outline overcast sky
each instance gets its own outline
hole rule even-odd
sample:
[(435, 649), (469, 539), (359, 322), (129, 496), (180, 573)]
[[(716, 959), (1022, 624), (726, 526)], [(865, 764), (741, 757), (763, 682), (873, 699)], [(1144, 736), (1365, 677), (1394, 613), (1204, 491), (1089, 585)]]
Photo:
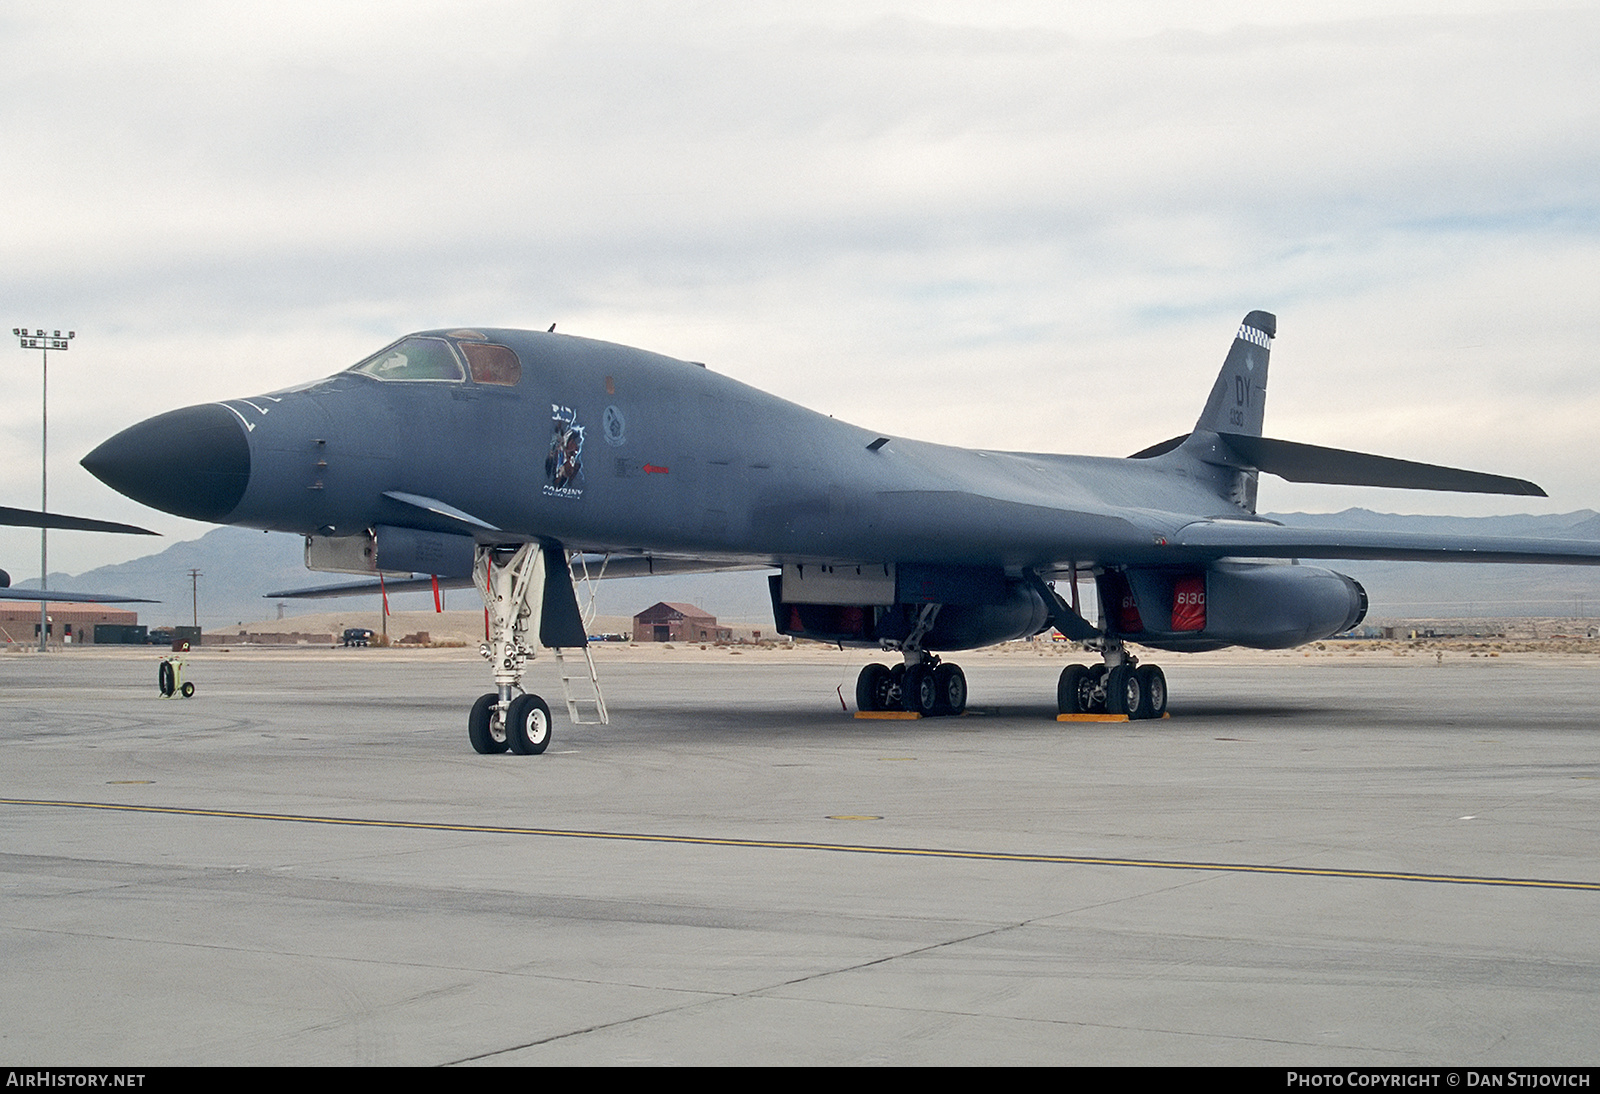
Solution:
[[(141, 523), (182, 539), (206, 530), (122, 500), (76, 465), (81, 455), (122, 426), (175, 406), (256, 393), (337, 371), (410, 329), (466, 325), (547, 327), (679, 355), (816, 409), (886, 432), (972, 446), (1123, 455), (1191, 427), (1241, 316), (1256, 307), (1279, 315), (1266, 424), (1270, 435), (1512, 474), (1544, 485), (1549, 502), (1262, 483), (1261, 508), (1481, 513), (1599, 508), (1600, 115), (1598, 6), (1478, 2), (1118, 3), (299, 3), (260, 4), (66, 2), (0, 6), (0, 274), (7, 324), (76, 329), (72, 351), (51, 357), (51, 509)], [(38, 505), (40, 357), (11, 342), (0, 360), (0, 504)], [(75, 572), (148, 552), (151, 541), (52, 533), (51, 568)], [(27, 577), (38, 567), (37, 532), (0, 531), (0, 565)]]

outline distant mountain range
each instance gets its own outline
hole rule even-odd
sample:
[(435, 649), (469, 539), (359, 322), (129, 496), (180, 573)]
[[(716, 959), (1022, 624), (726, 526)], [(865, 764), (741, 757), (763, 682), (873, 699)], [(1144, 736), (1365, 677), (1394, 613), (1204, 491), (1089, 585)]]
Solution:
[[(198, 607), (202, 626), (216, 627), (276, 618), (276, 604), (261, 597), (265, 591), (334, 583), (340, 577), (305, 571), (301, 537), (224, 527), (145, 557), (75, 575), (51, 574), (51, 587), (77, 591), (125, 593), (162, 602), (137, 606), (141, 622), (157, 625), (191, 622), (190, 569), (199, 570)], [(1321, 563), (1358, 579), (1368, 591), (1373, 618), (1433, 618), (1544, 616), (1600, 616), (1600, 567), (1348, 562)], [(596, 600), (602, 615), (631, 616), (658, 601), (694, 603), (727, 622), (770, 622), (770, 607), (764, 574), (740, 573), (624, 579), (604, 582)], [(1521, 515), (1471, 518), (1388, 514), (1353, 508), (1334, 514), (1263, 514), (1288, 525), (1487, 536), (1522, 536), (1600, 540), (1600, 513), (1590, 510), (1554, 515)], [(392, 610), (431, 610), (433, 598), (427, 593), (390, 597)], [(446, 592), (446, 608), (470, 609), (480, 604), (473, 590)], [(328, 610), (329, 601), (286, 601), (284, 616)], [(18, 581), (18, 588), (37, 588), (38, 581)], [(376, 612), (376, 594), (352, 602), (369, 601)]]

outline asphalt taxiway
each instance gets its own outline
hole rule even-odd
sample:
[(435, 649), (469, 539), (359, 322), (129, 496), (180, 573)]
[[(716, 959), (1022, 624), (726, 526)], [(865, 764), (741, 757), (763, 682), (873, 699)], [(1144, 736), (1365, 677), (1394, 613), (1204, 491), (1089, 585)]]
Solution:
[[(158, 699), (153, 653), (0, 654), (0, 1057), (17, 1065), (723, 1063), (1593, 1064), (1600, 1050), (1600, 660), (1587, 656), (1403, 654), (1161, 658), (1173, 691), (1169, 721), (1062, 726), (1053, 719), (1054, 652), (963, 656), (976, 714), (906, 723), (851, 720), (839, 709), (862, 658), (845, 652), (601, 651), (612, 725), (573, 728), (558, 708), (555, 741), (543, 757), (477, 756), (466, 745), (465, 714), (488, 674), (470, 651), (196, 651), (193, 701)], [(554, 667), (541, 659), (529, 682), (552, 694)]]

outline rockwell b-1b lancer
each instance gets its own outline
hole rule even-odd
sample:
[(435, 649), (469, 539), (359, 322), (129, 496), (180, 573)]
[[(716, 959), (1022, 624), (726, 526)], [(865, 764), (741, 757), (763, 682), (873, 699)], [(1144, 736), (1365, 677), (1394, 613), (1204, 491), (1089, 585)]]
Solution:
[[(149, 530), (116, 522), (31, 510), (0, 506), (0, 526), (24, 527), (147, 535), (155, 535)], [(150, 603), (146, 599), (116, 594), (55, 591), (23, 590), (11, 588), (11, 576), (5, 571), (0, 569), (0, 600), (75, 603)]]
[[(959, 714), (968, 700), (963, 670), (939, 655), (1055, 630), (1099, 655), (1100, 664), (1067, 666), (1056, 683), (1059, 710), (1154, 717), (1167, 708), (1166, 680), (1157, 665), (1141, 664), (1128, 645), (1175, 651), (1288, 647), (1347, 631), (1363, 619), (1368, 598), (1354, 579), (1296, 561), (1303, 558), (1600, 564), (1600, 543), (1289, 528), (1255, 515), (1259, 472), (1299, 481), (1544, 496), (1528, 481), (1268, 438), (1261, 432), (1275, 316), (1256, 310), (1244, 318), (1193, 431), (1122, 459), (953, 448), (874, 432), (813, 412), (695, 364), (628, 347), (551, 333), (482, 328), (413, 333), (331, 377), (275, 393), (174, 410), (122, 430), (81, 461), (100, 480), (140, 502), (188, 518), (303, 534), (308, 568), (407, 578), (412, 586), (475, 584), (485, 601), (494, 685), (468, 715), (469, 741), (480, 752), (542, 753), (552, 733), (548, 704), (523, 688), (524, 666), (537, 646), (588, 653), (572, 577), (765, 567), (779, 633), (899, 654), (899, 664), (867, 664), (856, 685), (859, 709)], [(1101, 611), (1093, 623), (1078, 610), (1079, 576), (1095, 581)]]

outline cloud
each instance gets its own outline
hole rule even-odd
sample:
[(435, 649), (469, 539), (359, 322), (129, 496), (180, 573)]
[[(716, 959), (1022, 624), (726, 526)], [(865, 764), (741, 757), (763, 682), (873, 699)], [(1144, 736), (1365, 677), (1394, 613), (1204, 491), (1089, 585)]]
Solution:
[[(872, 428), (955, 443), (1123, 454), (1189, 426), (1240, 314), (1259, 306), (1281, 315), (1268, 427), (1287, 436), (1507, 471), (1544, 482), (1560, 509), (1600, 502), (1600, 474), (1575, 457), (1600, 406), (1593, 378), (1599, 130), (1591, 84), (1600, 13), (1508, 4), (1120, 5), (1115, 10), (1042, 4), (785, 6), (754, 4), (280, 6), (248, 13), (209, 5), (76, 3), (50, 15), (10, 12), (0, 38), (0, 132), (9, 151), (0, 173), (9, 231), (0, 240), (0, 284), (20, 324), (73, 324), (81, 333), (52, 388), (53, 478), (60, 507), (191, 530), (110, 496), (74, 460), (117, 427), (173, 406), (277, 387), (343, 367), (405, 330), (469, 323), (547, 327), (671, 352)], [(24, 505), (37, 488), (37, 367), (16, 350), (0, 381), (0, 498)], [(1477, 513), (1505, 503), (1387, 494), (1378, 507)], [(1268, 484), (1273, 506), (1348, 505), (1346, 492)], [(60, 556), (86, 566), (137, 550), (78, 538)], [(0, 548), (27, 558), (27, 539), (3, 533)]]

